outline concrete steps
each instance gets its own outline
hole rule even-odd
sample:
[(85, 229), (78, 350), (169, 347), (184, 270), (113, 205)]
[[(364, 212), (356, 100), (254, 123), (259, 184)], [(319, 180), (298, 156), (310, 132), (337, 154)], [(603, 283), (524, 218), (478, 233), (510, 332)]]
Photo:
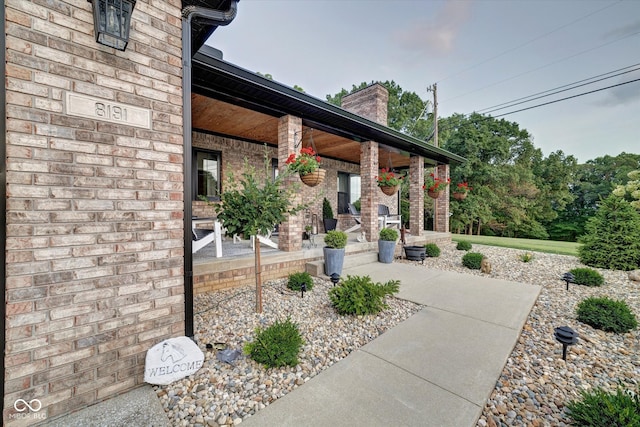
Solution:
[[(378, 262), (378, 252), (363, 252), (365, 253), (347, 254), (345, 256), (343, 268), (345, 269), (359, 266), (376, 262)], [(305, 271), (309, 273), (311, 276), (324, 278), (328, 278), (324, 273), (324, 260), (317, 260), (305, 264)]]

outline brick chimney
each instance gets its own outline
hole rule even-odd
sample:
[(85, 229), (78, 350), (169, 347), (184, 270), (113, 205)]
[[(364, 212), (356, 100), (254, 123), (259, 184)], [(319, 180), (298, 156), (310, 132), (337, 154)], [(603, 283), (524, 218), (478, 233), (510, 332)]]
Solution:
[(374, 83), (366, 87), (353, 93), (347, 95), (342, 98), (341, 107), (346, 110), (353, 113), (386, 126), (388, 125), (387, 116), (389, 94), (387, 89), (379, 83)]

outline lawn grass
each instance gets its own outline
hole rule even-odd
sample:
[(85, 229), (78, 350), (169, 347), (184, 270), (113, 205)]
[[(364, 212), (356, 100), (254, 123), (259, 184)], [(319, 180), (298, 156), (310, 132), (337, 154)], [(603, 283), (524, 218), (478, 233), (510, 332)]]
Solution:
[(570, 242), (516, 238), (489, 236), (464, 235), (458, 234), (452, 234), (452, 240), (456, 242), (463, 240), (470, 242), (472, 244), (479, 244), (491, 246), (505, 247), (517, 249), (567, 255), (577, 256), (580, 243)]

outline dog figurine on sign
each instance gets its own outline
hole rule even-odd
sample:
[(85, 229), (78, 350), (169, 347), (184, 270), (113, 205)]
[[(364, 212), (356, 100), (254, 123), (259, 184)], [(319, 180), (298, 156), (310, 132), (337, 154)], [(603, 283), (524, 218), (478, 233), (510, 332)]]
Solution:
[(484, 257), (482, 260), (480, 265), (482, 273), (489, 274), (490, 274), (492, 269), (491, 264), (488, 258)]

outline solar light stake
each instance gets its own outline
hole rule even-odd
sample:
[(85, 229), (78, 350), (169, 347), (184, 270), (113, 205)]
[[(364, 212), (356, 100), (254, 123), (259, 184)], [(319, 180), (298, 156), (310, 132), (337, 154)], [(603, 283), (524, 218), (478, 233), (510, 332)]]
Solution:
[(421, 264), (424, 264), (424, 261), (426, 257), (426, 253), (421, 252), (420, 254)]
[(554, 329), (554, 335), (557, 341), (559, 341), (563, 346), (563, 354), (562, 358), (566, 361), (566, 357), (567, 347), (576, 343), (578, 338), (578, 333), (571, 328), (567, 326), (563, 326)]
[(330, 279), (334, 286), (338, 283), (340, 279), (340, 275), (339, 275), (335, 272), (330, 275)]
[(566, 283), (566, 289), (568, 292), (569, 288), (569, 283), (575, 283), (575, 278), (573, 274), (569, 272), (563, 275), (562, 278)]
[(301, 297), (304, 298), (304, 293), (305, 293), (307, 289), (306, 288), (306, 283), (302, 283), (304, 284), (301, 284), (301, 295), (302, 293)]

